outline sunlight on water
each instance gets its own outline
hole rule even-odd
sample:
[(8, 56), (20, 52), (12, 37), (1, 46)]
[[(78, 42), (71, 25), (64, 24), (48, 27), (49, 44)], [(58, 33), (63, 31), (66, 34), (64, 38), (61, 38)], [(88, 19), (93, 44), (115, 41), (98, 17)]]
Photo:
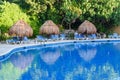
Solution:
[(97, 67), (99, 68), (97, 69), (95, 65), (91, 66), (91, 68), (89, 69), (86, 68), (81, 66), (80, 64), (77, 68), (73, 69), (73, 71), (69, 72), (65, 75), (65, 80), (80, 80), (78, 79), (83, 80), (120, 80), (120, 76), (118, 72), (116, 72), (112, 66), (113, 65), (111, 65), (107, 63), (105, 65)]
[(119, 64), (120, 58), (120, 47), (119, 49), (120, 44), (116, 43), (117, 44), (109, 43), (71, 43), (67, 44), (60, 44), (53, 46), (47, 46), (37, 47), (37, 49), (25, 49), (15, 53), (9, 58), (7, 60), (0, 63), (0, 80), (120, 80), (120, 62)]
[(0, 80), (18, 80), (19, 78), (22, 74), (23, 73), (26, 71), (27, 71), (27, 69), (23, 70), (19, 69), (20, 68), (15, 68), (13, 64), (10, 62), (6, 63), (1, 65), (0, 74)]

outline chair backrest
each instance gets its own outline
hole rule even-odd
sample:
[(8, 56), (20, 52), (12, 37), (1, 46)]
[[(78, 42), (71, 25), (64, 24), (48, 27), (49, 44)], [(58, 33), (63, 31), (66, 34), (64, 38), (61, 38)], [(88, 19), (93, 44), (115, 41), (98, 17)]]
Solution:
[(67, 35), (63, 34), (60, 34), (60, 37), (65, 37)]
[(19, 38), (20, 37), (15, 36), (11, 38), (14, 40), (12, 41), (20, 41)]
[(59, 38), (59, 35), (55, 34), (57, 35), (54, 35), (56, 39)]
[(44, 36), (38, 35), (37, 34), (37, 39), (42, 39), (43, 37)]
[(118, 33), (113, 33), (113, 37), (116, 38), (118, 37)]
[(54, 40), (58, 39), (59, 37), (59, 35), (50, 35), (50, 38)]
[(45, 38), (41, 35), (37, 35), (37, 40), (45, 40)]
[(51, 39), (55, 38), (55, 35), (50, 35), (50, 37)]
[(87, 34), (87, 38), (90, 38), (91, 40), (92, 36), (90, 33), (88, 36)]
[(17, 40), (19, 38), (15, 36), (14, 38), (13, 36), (13, 40)]
[(85, 38), (85, 35), (83, 34), (79, 34), (79, 38)]
[(23, 39), (23, 41), (28, 41), (28, 37), (26, 36), (24, 36)]
[(76, 31), (74, 34), (74, 38), (79, 38), (79, 35)]
[(62, 40), (66, 38), (66, 35), (62, 33), (61, 35), (60, 33), (60, 39), (62, 39)]
[(97, 38), (96, 34), (91, 34), (92, 38)]
[(118, 33), (113, 33), (113, 35), (118, 35)]

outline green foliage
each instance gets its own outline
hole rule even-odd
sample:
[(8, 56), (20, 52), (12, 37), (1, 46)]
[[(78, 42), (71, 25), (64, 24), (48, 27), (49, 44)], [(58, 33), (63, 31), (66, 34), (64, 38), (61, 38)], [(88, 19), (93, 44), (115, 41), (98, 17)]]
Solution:
[[(107, 32), (110, 27), (114, 25), (120, 25), (120, 0), (2, 0), (4, 1), (0, 1), (0, 29), (2, 30), (2, 34), (3, 33), (7, 32), (11, 25), (12, 26), (17, 20), (22, 19), (23, 19), (31, 25), (34, 31), (34, 36), (38, 34), (39, 32), (39, 27), (47, 20), (52, 20), (57, 24), (63, 25), (65, 29), (69, 27), (70, 30), (72, 24), (72, 28), (77, 29), (77, 28), (81, 21), (82, 23), (84, 20), (88, 20), (92, 22), (97, 27), (98, 31), (103, 32)], [(79, 23), (77, 23), (78, 25), (73, 25), (75, 24), (78, 19), (79, 21)]]
[(79, 4), (75, 1), (68, 0), (64, 0), (63, 4), (62, 5), (61, 10), (63, 11), (64, 17), (63, 19), (68, 25), (69, 23), (69, 29), (71, 29), (71, 25), (70, 24), (73, 22), (75, 22), (73, 21), (79, 17), (81, 13), (81, 9), (79, 8)]
[(120, 3), (120, 1), (114, 0), (98, 0), (100, 1), (96, 0), (83, 0), (79, 2), (81, 3), (81, 5), (80, 9), (82, 10), (82, 15), (80, 16), (80, 20), (84, 21), (85, 19), (89, 20), (95, 24), (98, 28), (98, 30), (103, 31), (104, 31), (108, 28), (114, 24), (113, 21), (113, 19), (111, 19), (113, 12), (114, 14), (114, 9), (116, 9)]
[(81, 12), (80, 7), (79, 9), (79, 4), (77, 2), (73, 1), (73, 2), (69, 0), (65, 0), (63, 3), (63, 6), (61, 8), (65, 14), (65, 17), (67, 17), (67, 21), (69, 21), (70, 23), (71, 20), (76, 18), (80, 16)]
[(2, 32), (3, 33), (7, 32), (10, 27), (17, 21), (21, 19), (22, 19), (27, 22), (29, 21), (29, 17), (26, 15), (27, 14), (23, 12), (17, 4), (11, 3), (4, 1), (2, 5), (0, 5), (0, 29)]
[(39, 30), (40, 26), (39, 27), (40, 24), (38, 19), (37, 16), (33, 15), (31, 16), (30, 17), (30, 22), (29, 22), (32, 27), (33, 31), (34, 32), (33, 37), (37, 37), (35, 36), (39, 34)]
[(46, 8), (45, 4), (43, 4), (38, 0), (39, 1), (31, 0), (25, 0), (25, 1), (29, 6), (29, 8), (28, 13), (32, 15), (37, 15), (38, 17), (38, 13), (43, 12), (47, 9)]
[[(53, 5), (55, 1), (56, 0), (48, 0), (50, 1), (44, 0), (41, 1), (37, 0), (39, 1), (28, 0), (30, 1), (26, 0), (24, 1), (28, 4), (26, 5), (29, 5), (29, 8), (27, 14), (31, 15), (30, 16), (31, 24), (32, 27), (33, 25), (34, 35), (34, 36), (38, 34), (39, 32), (39, 28), (46, 20), (50, 20), (49, 19), (54, 21), (55, 22), (59, 21), (55, 19), (58, 19), (56, 18), (60, 19), (59, 18), (57, 14), (58, 13), (55, 7), (53, 7)], [(53, 15), (54, 14), (56, 15)]]
[(109, 18), (112, 13), (113, 13), (114, 9), (114, 8), (118, 7), (118, 3), (119, 5), (118, 1), (114, 0), (98, 0), (100, 1), (94, 0), (86, 0), (88, 1), (85, 0), (83, 1), (82, 1), (80, 9), (81, 7), (82, 11), (82, 14), (86, 14), (87, 13), (91, 15), (91, 16), (98, 15), (104, 16), (105, 18)]
[(64, 27), (62, 25), (58, 25), (60, 30), (60, 32), (64, 32)]
[(116, 26), (120, 25), (120, 1), (118, 1), (119, 5), (119, 6), (115, 8), (113, 13), (112, 14), (111, 18), (114, 23), (114, 25), (118, 25)]

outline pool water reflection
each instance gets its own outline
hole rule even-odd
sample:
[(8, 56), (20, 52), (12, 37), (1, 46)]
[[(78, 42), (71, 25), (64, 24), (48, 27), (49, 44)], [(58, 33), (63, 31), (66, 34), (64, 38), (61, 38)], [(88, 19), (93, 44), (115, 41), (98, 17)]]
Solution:
[(28, 49), (22, 50), (13, 54), (10, 58), (5, 61), (1, 62), (0, 63), (0, 80), (120, 80), (120, 62), (119, 64), (120, 58), (120, 43), (106, 43), (94, 42), (90, 42), (88, 43), (70, 43), (53, 45), (49, 46), (39, 47), (35, 49)]

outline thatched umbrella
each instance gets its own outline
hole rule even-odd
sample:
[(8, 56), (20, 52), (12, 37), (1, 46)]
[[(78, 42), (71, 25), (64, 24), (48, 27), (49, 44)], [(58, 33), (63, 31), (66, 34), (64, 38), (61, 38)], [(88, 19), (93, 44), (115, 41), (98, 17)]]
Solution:
[(54, 21), (48, 20), (40, 27), (39, 33), (40, 31), (40, 34), (48, 34), (46, 35), (55, 34), (59, 34), (59, 27), (54, 23), (52, 22)]
[(97, 30), (94, 24), (93, 24), (87, 20), (86, 20), (79, 26), (78, 31), (78, 33), (82, 33), (89, 34), (96, 33)]
[(32, 28), (26, 23), (22, 20), (20, 20), (17, 22), (10, 28), (9, 33), (11, 36), (18, 36), (20, 37), (29, 36), (27, 37), (32, 36), (33, 32)]

